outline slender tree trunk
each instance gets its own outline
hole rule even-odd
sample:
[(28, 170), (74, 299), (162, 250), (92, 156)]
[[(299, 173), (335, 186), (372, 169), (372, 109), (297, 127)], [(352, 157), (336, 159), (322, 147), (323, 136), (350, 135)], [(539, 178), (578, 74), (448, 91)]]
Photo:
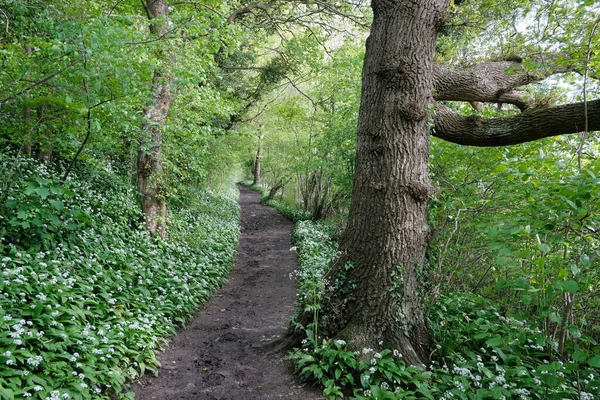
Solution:
[(332, 270), (330, 278), (335, 280), (337, 271), (349, 262), (354, 266), (347, 275), (348, 281), (352, 282), (343, 313), (337, 317), (337, 336), (353, 340), (357, 348), (397, 348), (409, 363), (418, 364), (427, 361), (430, 339), (423, 311), (425, 255), (430, 236), (427, 220), (427, 204), (432, 190), (428, 174), (429, 134), (427, 127), (433, 87), (432, 65), (438, 29), (443, 24), (443, 13), (447, 6), (448, 0), (373, 0), (374, 19), (367, 43), (362, 80), (362, 97), (360, 109), (353, 192), (348, 224), (341, 242), (342, 254)]
[(23, 112), (25, 127), (25, 135), (23, 141), (23, 145), (24, 151), (28, 156), (32, 156), (31, 135), (31, 109), (28, 105), (23, 107)]
[(45, 105), (37, 106), (37, 112), (38, 116), (37, 125), (46, 125), (41, 128), (43, 132), (42, 135), (39, 135), (40, 142), (39, 143), (39, 159), (44, 162), (49, 162), (52, 158), (52, 129), (49, 123), (49, 119), (47, 115), (49, 107)]
[[(23, 147), (25, 152), (28, 156), (32, 156), (31, 133), (32, 128), (31, 125), (31, 109), (27, 104), (23, 108), (23, 114), (25, 126), (25, 133), (23, 143)], [(32, 49), (30, 45), (25, 45), (25, 53), (28, 57), (32, 53)]]
[[(162, 126), (166, 120), (173, 97), (173, 78), (166, 72), (167, 64), (171, 61), (172, 53), (168, 50), (164, 50), (159, 54), (163, 65), (154, 70), (152, 83), (153, 87), (152, 102), (144, 112), (145, 121), (142, 126), (142, 131), (140, 136), (137, 165), (137, 173), (138, 187), (140, 192), (142, 209), (144, 214), (147, 228), (151, 233), (166, 238), (167, 233), (166, 228), (167, 206), (164, 189), (161, 180), (163, 166), (161, 160), (163, 135)], [(150, 23), (150, 32), (157, 36), (164, 35), (167, 31), (168, 5), (165, 0), (147, 0), (144, 4)]]
[(261, 177), (262, 169), (261, 160), (262, 156), (263, 146), (264, 133), (261, 132), (258, 139), (258, 146), (255, 159), (254, 166), (254, 180), (253, 184), (258, 186), (261, 182)]

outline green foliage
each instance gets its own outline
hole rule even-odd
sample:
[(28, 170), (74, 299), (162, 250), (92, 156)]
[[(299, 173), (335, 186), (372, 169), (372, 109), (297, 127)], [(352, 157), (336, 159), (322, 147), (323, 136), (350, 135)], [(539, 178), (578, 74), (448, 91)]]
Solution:
[[(475, 290), (495, 299), (513, 314), (522, 315), (538, 323), (553, 339), (564, 342), (559, 336), (566, 331), (582, 331), (598, 340), (596, 302), (598, 272), (596, 256), (600, 244), (596, 233), (600, 215), (596, 199), (598, 195), (598, 164), (583, 158), (581, 172), (567, 150), (578, 138), (566, 138), (502, 149), (471, 149), (435, 142), (433, 148), (433, 163), (434, 178), (444, 190), (432, 201), (431, 218), (437, 233), (432, 249), (432, 256), (439, 267), (434, 281), (460, 289)], [(467, 158), (478, 164), (478, 169), (459, 161)], [(555, 150), (549, 154), (543, 150), (552, 146)]]
[(114, 157), (113, 161), (121, 161), (128, 156), (129, 142), (135, 141), (134, 131), (142, 123), (138, 113), (143, 104), (153, 65), (152, 56), (145, 51), (126, 51), (126, 42), (141, 40), (143, 34), (135, 25), (141, 15), (127, 14), (112, 17), (93, 1), (86, 1), (78, 9), (65, 4), (56, 4), (27, 0), (21, 4), (26, 13), (40, 11), (29, 28), (22, 30), (17, 22), (8, 18), (8, 32), (15, 28), (14, 35), (0, 42), (2, 66), (0, 70), (0, 98), (7, 99), (0, 107), (0, 120), (5, 128), (0, 138), (0, 142), (27, 146), (35, 152), (52, 152), (63, 157), (72, 157), (87, 131), (86, 113), (92, 108), (91, 122), (92, 136), (82, 157)]
[(0, 364), (0, 392), (6, 398), (23, 398), (30, 395), (35, 399), (58, 398), (88, 399), (129, 398), (122, 390), (125, 382), (157, 367), (155, 352), (179, 326), (185, 323), (201, 303), (223, 282), (234, 259), (238, 236), (238, 209), (234, 200), (203, 191), (192, 192), (186, 206), (171, 212), (170, 239), (166, 242), (154, 239), (146, 232), (134, 189), (112, 172), (91, 167), (85, 170), (79, 169), (61, 186), (55, 181), (56, 167), (5, 154), (0, 165), (3, 177), (12, 169), (19, 172), (7, 186), (7, 195), (2, 205), (9, 211), (0, 218), (1, 246), (0, 317), (5, 328), (0, 333)]
[(353, 393), (352, 399), (434, 399), (425, 381), (430, 380), (431, 372), (425, 372), (421, 366), (406, 366), (399, 351), (384, 350), (380, 352), (375, 352), (371, 349), (365, 348), (360, 351), (350, 351), (347, 347), (347, 343), (343, 340), (324, 340), (320, 345), (312, 340), (306, 339), (303, 344), (304, 348), (295, 350), (288, 358), (293, 361), (297, 372), (304, 380), (319, 382), (324, 387), (323, 396), (328, 399), (340, 399), (344, 397), (344, 393)]
[[(336, 399), (349, 394), (358, 399), (509, 399), (592, 399), (600, 395), (600, 348), (595, 339), (571, 327), (570, 332), (573, 338), (566, 343), (562, 352), (557, 342), (533, 320), (528, 321), (505, 315), (488, 300), (474, 294), (454, 294), (440, 297), (430, 313), (430, 325), (437, 344), (431, 355), (431, 363), (426, 371), (419, 367), (407, 367), (396, 349), (387, 349), (374, 354), (372, 349), (349, 350), (345, 341), (319, 336), (319, 316), (329, 290), (333, 289), (324, 277), (336, 253), (336, 245), (330, 238), (335, 231), (331, 225), (309, 221), (304, 221), (297, 224), (293, 239), (301, 262), (297, 273), (299, 310), (311, 313), (317, 311), (317, 319), (305, 327), (307, 338), (289, 357), (294, 362), (297, 372), (303, 379), (319, 382), (324, 388), (325, 398)], [(565, 283), (562, 290), (568, 293), (576, 288), (575, 284)]]
[[(258, 116), (242, 128), (258, 136), (263, 135), (263, 153), (261, 161), (263, 172), (262, 180), (268, 184), (274, 184), (282, 180), (288, 181), (283, 197), (289, 204), (298, 205), (318, 219), (344, 214), (347, 210), (351, 190), (354, 159), (356, 129), (360, 91), (360, 71), (363, 55), (363, 47), (349, 40), (330, 53), (331, 58), (325, 62), (315, 62), (314, 57), (310, 63), (314, 84), (299, 87), (303, 94), (294, 89), (265, 98), (262, 103), (267, 104), (276, 100), (278, 104), (260, 112), (262, 104), (256, 106)], [(255, 157), (253, 152), (247, 157)], [(293, 47), (297, 42), (288, 44)]]
[(280, 200), (276, 199), (271, 199), (266, 204), (273, 207), (278, 210), (281, 214), (285, 216), (289, 219), (295, 222), (303, 221), (312, 219), (312, 215), (310, 213), (295, 206), (292, 206)]
[[(215, 3), (200, 10), (185, 4), (170, 7), (169, 22), (175, 28), (164, 40), (154, 40), (148, 29), (149, 20), (140, 2), (128, 1), (113, 3), (89, 0), (74, 3), (53, 1), (26, 0), (2, 2), (2, 24), (0, 36), (0, 122), (4, 128), (0, 135), (0, 146), (10, 145), (39, 158), (73, 158), (77, 150), (83, 146), (79, 159), (99, 164), (108, 164), (126, 173), (134, 169), (140, 129), (145, 111), (151, 103), (153, 71), (157, 69), (174, 79), (173, 90), (175, 94), (167, 122), (161, 127), (163, 134), (162, 152), (164, 171), (161, 181), (169, 201), (183, 201), (187, 196), (185, 186), (209, 186), (218, 190), (228, 190), (242, 169), (239, 152), (246, 152), (245, 136), (232, 131), (234, 120), (247, 106), (249, 96), (240, 86), (258, 96), (269, 87), (256, 87), (260, 78), (242, 71), (232, 74), (224, 67), (242, 65), (255, 57), (258, 42), (264, 41), (264, 32), (260, 26), (252, 29), (227, 23), (224, 17), (236, 4)], [(164, 58), (166, 51), (172, 56)]]
[(301, 311), (313, 311), (314, 307), (319, 307), (323, 300), (327, 286), (325, 275), (330, 263), (334, 258), (338, 249), (337, 242), (331, 240), (331, 236), (335, 233), (336, 228), (333, 224), (321, 221), (311, 221), (305, 220), (297, 223), (293, 235), (293, 242), (299, 258), (299, 267), (294, 273), (298, 283), (298, 289), (297, 308)]
[(599, 369), (596, 362), (600, 349), (592, 338), (580, 336), (581, 341), (593, 344), (593, 352), (581, 351), (576, 345), (563, 355), (559, 353), (558, 343), (552, 339), (534, 323), (502, 315), (489, 301), (475, 295), (451, 295), (441, 299), (433, 312), (431, 325), (440, 344), (434, 355), (435, 361), (431, 364), (440, 393), (445, 393), (442, 398), (481, 399), (519, 398), (526, 399), (593, 399), (600, 395)]

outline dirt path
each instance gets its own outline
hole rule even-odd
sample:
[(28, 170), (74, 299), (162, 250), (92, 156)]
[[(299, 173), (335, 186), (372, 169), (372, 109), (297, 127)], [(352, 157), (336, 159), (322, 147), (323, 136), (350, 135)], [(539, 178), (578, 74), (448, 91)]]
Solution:
[(232, 269), (228, 284), (221, 288), (185, 328), (175, 336), (168, 349), (158, 356), (162, 366), (159, 377), (146, 377), (133, 387), (137, 398), (142, 400), (209, 399), (245, 400), (250, 399), (293, 399), (302, 400), (321, 399), (320, 390), (300, 386), (291, 373), (291, 366), (282, 361), (283, 353), (270, 354), (274, 341), (282, 335), (292, 313), (295, 296), (295, 284), (289, 277), (297, 262), (295, 254), (289, 251), (293, 224), (270, 207), (260, 205), (260, 194), (240, 186), (240, 203), (242, 210), (241, 235), (236, 264)]

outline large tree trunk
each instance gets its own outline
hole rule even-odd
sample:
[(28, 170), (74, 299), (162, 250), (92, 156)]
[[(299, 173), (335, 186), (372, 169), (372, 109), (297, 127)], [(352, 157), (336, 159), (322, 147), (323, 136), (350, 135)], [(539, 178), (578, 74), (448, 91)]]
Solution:
[(432, 190), (428, 175), (429, 133), (427, 127), (428, 109), (431, 104), (433, 83), (432, 66), (438, 29), (443, 22), (443, 12), (448, 4), (447, 0), (373, 0), (374, 19), (367, 43), (362, 82), (362, 97), (360, 110), (354, 182), (348, 225), (341, 242), (342, 255), (332, 270), (332, 275), (348, 261), (355, 265), (346, 278), (355, 284), (348, 297), (338, 336), (355, 341), (357, 348), (397, 348), (409, 363), (416, 364), (427, 361), (430, 340), (422, 306), (425, 255), (430, 236), (427, 220), (427, 204)]
[[(162, 168), (162, 147), (163, 135), (162, 126), (166, 120), (173, 97), (173, 79), (166, 71), (166, 65), (171, 59), (172, 54), (168, 50), (164, 50), (160, 56), (163, 66), (156, 69), (153, 74), (153, 81), (152, 102), (144, 112), (145, 121), (142, 126), (142, 130), (139, 141), (137, 168), (138, 187), (140, 192), (142, 209), (144, 214), (147, 228), (151, 233), (166, 238), (166, 228), (167, 206), (164, 189), (161, 182)], [(160, 36), (166, 34), (167, 30), (168, 5), (165, 0), (147, 0), (144, 4), (150, 23), (150, 30), (153, 35)]]

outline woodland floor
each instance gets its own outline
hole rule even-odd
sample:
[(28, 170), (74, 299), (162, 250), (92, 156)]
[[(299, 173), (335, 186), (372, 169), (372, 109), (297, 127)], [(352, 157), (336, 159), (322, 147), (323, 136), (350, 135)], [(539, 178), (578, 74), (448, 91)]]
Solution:
[(309, 400), (322, 398), (318, 389), (300, 385), (292, 374), (291, 365), (282, 360), (286, 352), (275, 351), (277, 341), (284, 332), (293, 311), (296, 292), (295, 282), (288, 277), (298, 263), (294, 252), (290, 252), (293, 223), (270, 208), (260, 204), (260, 194), (240, 186), (241, 224), (241, 234), (236, 263), (232, 269), (228, 283), (219, 290), (215, 294), (185, 327), (174, 338), (166, 350), (157, 356), (162, 364), (158, 377), (144, 377), (133, 388), (139, 400), (212, 399), (242, 400), (249, 399), (286, 399)]

